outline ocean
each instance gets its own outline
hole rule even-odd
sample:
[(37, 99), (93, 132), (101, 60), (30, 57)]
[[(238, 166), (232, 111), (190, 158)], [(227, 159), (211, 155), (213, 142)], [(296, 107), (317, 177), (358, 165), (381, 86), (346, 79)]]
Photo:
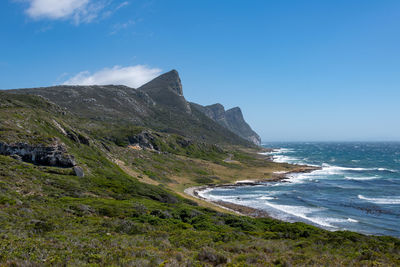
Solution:
[(385, 235), (400, 237), (400, 142), (394, 142), (349, 142), (343, 143), (331, 142), (329, 143), (271, 143), (263, 144), (266, 148), (275, 148), (271, 154), (276, 162), (311, 165), (321, 167), (321, 169), (310, 173), (291, 174), (286, 182), (270, 182), (255, 186), (244, 186), (208, 189), (199, 193), (201, 196), (214, 200), (221, 200), (264, 210), (275, 218), (291, 222), (303, 222), (333, 231), (338, 230), (350, 230), (366, 234)]

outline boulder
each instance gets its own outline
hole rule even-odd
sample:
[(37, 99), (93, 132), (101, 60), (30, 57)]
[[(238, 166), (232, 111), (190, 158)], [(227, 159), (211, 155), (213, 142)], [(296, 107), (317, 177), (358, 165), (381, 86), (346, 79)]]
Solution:
[(84, 172), (82, 168), (78, 166), (74, 166), (73, 169), (76, 176), (80, 177), (84, 177)]

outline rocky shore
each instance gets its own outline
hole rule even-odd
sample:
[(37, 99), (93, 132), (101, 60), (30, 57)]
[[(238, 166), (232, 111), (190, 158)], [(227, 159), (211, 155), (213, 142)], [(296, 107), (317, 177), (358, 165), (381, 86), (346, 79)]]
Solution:
[(184, 193), (193, 197), (206, 201), (224, 209), (234, 212), (238, 214), (247, 216), (260, 218), (261, 217), (270, 217), (266, 211), (232, 203), (223, 201), (214, 201), (203, 197), (198, 193), (207, 189), (218, 188), (226, 188), (242, 186), (255, 186), (264, 184), (268, 182), (285, 182), (286, 179), (288, 179), (288, 175), (295, 173), (308, 173), (320, 169), (320, 167), (309, 166), (303, 165), (299, 165), (298, 168), (288, 172), (280, 172), (274, 173), (272, 177), (268, 179), (258, 180), (250, 180), (238, 181), (232, 184), (215, 184), (199, 186), (194, 187), (190, 187), (184, 190)]

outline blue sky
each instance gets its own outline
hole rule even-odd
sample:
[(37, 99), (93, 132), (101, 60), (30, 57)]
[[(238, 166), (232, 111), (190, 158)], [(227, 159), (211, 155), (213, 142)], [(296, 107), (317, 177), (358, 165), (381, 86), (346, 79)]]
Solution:
[(66, 83), (123, 83), (134, 87), (160, 73), (176, 68), (180, 72), (186, 99), (202, 104), (223, 103), (227, 108), (240, 106), (248, 122), (261, 136), (264, 141), (400, 140), (400, 1), (339, 0), (323, 1), (318, 0), (290, 1), (251, 1), (221, 0), (217, 1), (151, 0), (5, 0), (0, 2), (0, 89), (45, 86)]

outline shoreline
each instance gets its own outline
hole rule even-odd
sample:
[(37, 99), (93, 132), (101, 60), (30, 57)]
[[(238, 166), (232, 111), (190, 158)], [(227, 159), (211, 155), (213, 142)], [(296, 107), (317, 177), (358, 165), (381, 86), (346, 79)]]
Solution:
[(269, 182), (285, 182), (285, 180), (289, 179), (288, 175), (291, 174), (305, 173), (309, 173), (321, 169), (321, 167), (310, 166), (306, 165), (298, 165), (298, 169), (290, 170), (292, 171), (274, 173), (270, 179), (254, 180), (246, 180), (238, 181), (234, 183), (226, 184), (214, 184), (189, 187), (184, 190), (184, 193), (190, 196), (207, 202), (226, 210), (228, 210), (242, 216), (248, 216), (258, 218), (273, 218), (269, 213), (263, 210), (250, 207), (220, 200), (216, 201), (206, 198), (202, 197), (199, 192), (215, 188), (225, 188), (245, 186), (253, 186), (262, 185)]

